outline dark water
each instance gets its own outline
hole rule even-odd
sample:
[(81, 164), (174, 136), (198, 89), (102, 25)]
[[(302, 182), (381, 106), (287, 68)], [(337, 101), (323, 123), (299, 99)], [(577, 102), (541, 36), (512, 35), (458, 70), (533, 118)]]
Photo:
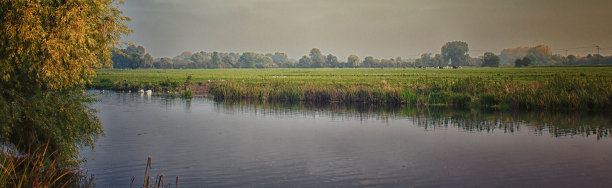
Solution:
[(585, 114), (577, 112), (554, 113), (536, 112), (489, 112), (481, 110), (456, 110), (445, 108), (413, 108), (401, 106), (338, 105), (218, 103), (208, 99), (169, 99), (124, 93), (106, 93), (98, 95), (101, 101), (95, 104), (107, 135), (97, 140), (95, 152), (83, 151), (81, 156), (89, 158), (86, 166), (94, 176), (97, 187), (128, 187), (132, 176), (136, 177), (135, 183), (142, 185), (147, 157), (152, 157), (151, 175), (162, 173), (173, 182), (175, 176), (180, 176), (180, 185), (187, 187), (356, 187), (371, 186), (382, 187), (607, 187), (612, 181), (612, 140), (609, 136), (612, 119), (605, 114)]

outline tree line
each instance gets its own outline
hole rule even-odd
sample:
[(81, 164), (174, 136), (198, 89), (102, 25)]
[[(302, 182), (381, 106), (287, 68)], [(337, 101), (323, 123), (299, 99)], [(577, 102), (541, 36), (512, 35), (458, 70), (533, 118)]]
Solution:
[[(518, 59), (520, 66), (537, 65), (579, 65), (602, 64), (612, 64), (612, 57), (595, 56), (591, 55), (584, 57), (580, 57), (572, 55), (565, 57), (558, 55), (552, 55), (549, 48), (544, 45), (533, 47), (517, 47), (503, 50), (499, 56), (491, 52), (486, 52), (480, 57), (470, 57), (468, 43), (461, 41), (452, 41), (442, 45), (440, 54), (424, 53), (417, 59), (404, 59), (400, 57), (379, 59), (368, 55), (361, 60), (357, 55), (350, 54), (345, 61), (332, 54), (325, 55), (317, 48), (312, 48), (308, 54), (303, 56), (297, 60), (289, 58), (284, 52), (267, 53), (245, 52), (241, 54), (233, 52), (184, 52), (172, 58), (167, 57), (155, 58), (145, 51), (144, 47), (129, 43), (124, 49), (114, 49), (112, 58), (114, 68), (130, 69), (145, 68), (172, 69), (213, 69), (236, 68), (412, 68), (421, 67), (472, 66), (495, 67), (516, 65)], [(528, 58), (530, 63), (525, 63)]]

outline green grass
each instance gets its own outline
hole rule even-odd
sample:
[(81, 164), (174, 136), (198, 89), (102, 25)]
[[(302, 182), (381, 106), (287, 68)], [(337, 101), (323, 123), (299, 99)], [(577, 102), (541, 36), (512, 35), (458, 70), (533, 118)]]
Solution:
[(612, 66), (592, 67), (568, 66), (564, 67), (493, 68), (435, 69), (274, 69), (161, 70), (157, 69), (122, 70), (112, 69), (97, 70), (97, 76), (92, 83), (93, 88), (120, 89), (137, 89), (142, 88), (159, 89), (165, 86), (175, 86), (186, 81), (187, 76), (191, 76), (190, 82), (213, 82), (210, 92), (218, 100), (254, 100), (263, 101), (352, 102), (428, 105), (478, 106), (498, 108), (537, 109), (609, 109), (612, 104)]

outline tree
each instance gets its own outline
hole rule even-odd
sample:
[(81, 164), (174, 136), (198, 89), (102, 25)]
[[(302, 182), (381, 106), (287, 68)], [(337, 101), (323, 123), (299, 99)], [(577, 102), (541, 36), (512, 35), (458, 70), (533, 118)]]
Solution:
[(314, 48), (312, 49), (311, 50), (309, 56), (311, 60), (313, 69), (314, 68), (318, 68), (327, 67), (326, 63), (325, 65), (326, 58), (321, 52), (318, 48)]
[[(141, 46), (136, 46), (135, 44), (129, 43), (125, 49), (112, 49), (112, 57), (111, 59), (113, 63), (113, 68), (130, 69), (142, 68), (146, 67), (147, 62), (146, 61), (151, 59), (145, 59), (145, 48)], [(148, 62), (151, 63), (153, 62)]]
[(468, 63), (469, 55), (467, 54), (469, 51), (468, 45), (466, 42), (458, 41), (451, 41), (453, 42), (448, 42), (441, 48), (441, 52), (444, 60), (444, 63), (447, 64), (451, 61), (453, 66), (461, 66), (468, 65)]
[(568, 55), (567, 58), (567, 62), (569, 65), (573, 65), (575, 64), (577, 59), (575, 55)]
[(130, 19), (122, 16), (115, 0), (89, 0), (55, 1), (47, 0), (35, 1), (0, 1), (0, 69), (0, 145), (13, 144), (20, 152), (27, 153), (31, 149), (43, 147), (48, 143), (49, 157), (54, 158), (59, 165), (76, 167), (78, 163), (78, 150), (83, 146), (93, 146), (94, 141), (102, 131), (99, 121), (92, 110), (87, 104), (93, 100), (83, 94), (83, 89), (95, 73), (93, 69), (111, 66), (111, 49), (116, 48), (121, 36), (131, 31), (122, 23)]
[(522, 59), (516, 59), (515, 62), (515, 67), (529, 66), (527, 65), (531, 64), (531, 59), (529, 57), (525, 57)]
[(498, 56), (491, 52), (485, 52), (482, 60), (483, 62), (484, 63), (480, 66), (496, 67), (499, 67), (500, 59)]
[(404, 67), (405, 69), (405, 64), (401, 57), (396, 57), (395, 60), (395, 67)]
[(238, 68), (238, 66), (235, 62), (234, 58), (230, 55), (225, 55), (222, 59), (223, 64), (227, 66), (227, 68)]
[(289, 60), (288, 56), (284, 53), (279, 52), (275, 52), (273, 56), (272, 57), (273, 62), (277, 64), (281, 64), (289, 62)]
[(368, 68), (375, 67), (376, 62), (374, 58), (372, 56), (369, 56), (365, 57), (362, 63), (362, 67), (366, 67)]
[(221, 58), (218, 52), (214, 51), (212, 54), (211, 59), (211, 63), (212, 67), (210, 68), (223, 68), (223, 66), (221, 64)]
[(331, 54), (328, 54), (326, 58), (326, 64), (330, 66), (328, 67), (339, 68), (340, 66), (340, 65), (338, 61), (337, 57)]
[(312, 67), (312, 61), (310, 57), (304, 55), (304, 56), (301, 57), (303, 58), (300, 58), (297, 66), (301, 68), (307, 68)]
[(420, 58), (416, 59), (415, 65), (416, 64), (418, 66), (434, 66), (434, 58), (431, 57), (432, 54), (430, 53), (423, 53)]
[(530, 58), (533, 62), (535, 64), (553, 64), (552, 59), (552, 53), (549, 47), (545, 45), (539, 45), (537, 46), (529, 49), (526, 56)]
[(154, 59), (148, 52), (144, 57), (143, 59), (144, 63), (144, 68), (151, 68), (153, 67), (153, 63)]
[(352, 54), (348, 56), (347, 61), (347, 66), (350, 67), (359, 67), (360, 65), (360, 61), (358, 56)]
[(174, 63), (172, 58), (164, 57), (162, 58), (160, 58), (158, 67), (164, 69), (170, 69), (174, 68)]
[(252, 52), (246, 52), (242, 54), (239, 59), (240, 67), (243, 68), (255, 68), (255, 65), (256, 53)]

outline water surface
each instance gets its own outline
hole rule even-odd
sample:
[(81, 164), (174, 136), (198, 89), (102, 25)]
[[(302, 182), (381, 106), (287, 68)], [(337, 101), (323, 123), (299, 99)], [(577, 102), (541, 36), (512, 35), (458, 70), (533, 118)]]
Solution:
[(94, 177), (95, 184), (100, 187), (128, 187), (132, 176), (137, 177), (135, 182), (142, 185), (147, 157), (151, 157), (153, 162), (150, 174), (162, 173), (169, 179), (180, 176), (180, 186), (197, 187), (349, 187), (353, 186), (426, 187), (599, 187), (608, 186), (612, 171), (612, 139), (608, 137), (611, 119), (604, 114), (596, 114), (537, 112), (493, 112), (481, 110), (456, 110), (445, 108), (414, 108), (403, 106), (279, 104), (223, 103), (201, 98), (189, 100), (148, 97), (133, 93), (104, 93), (96, 96), (101, 100), (93, 105), (97, 109), (106, 134), (97, 141), (95, 151), (83, 151), (81, 155), (89, 159), (85, 166)]

